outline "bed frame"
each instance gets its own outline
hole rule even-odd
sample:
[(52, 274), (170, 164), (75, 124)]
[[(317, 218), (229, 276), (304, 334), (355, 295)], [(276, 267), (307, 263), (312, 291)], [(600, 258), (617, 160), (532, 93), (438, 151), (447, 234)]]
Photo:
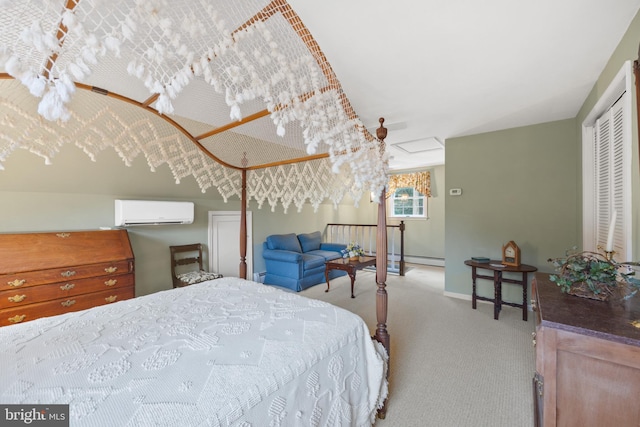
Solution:
[[(372, 338), (381, 343), (385, 348), (388, 354), (390, 354), (390, 336), (387, 329), (388, 297), (386, 289), (387, 265), (386, 204), (382, 202), (378, 204), (376, 247), (376, 281), (377, 285), (376, 298), (376, 313), (377, 323), (375, 332)], [(246, 261), (247, 249), (247, 226), (246, 222), (247, 200), (246, 190), (247, 182), (246, 169), (243, 169), (242, 174), (241, 209), (240, 226), (240, 254), (239, 277), (247, 279), (247, 265)], [(387, 135), (387, 130), (384, 126), (384, 118), (379, 118), (380, 125), (376, 130), (376, 136), (381, 141), (380, 149), (383, 153), (385, 145), (384, 141)], [(380, 198), (381, 202), (385, 200), (385, 191), (383, 188)]]
[[(387, 244), (386, 221), (386, 205), (384, 201), (386, 197), (386, 192), (383, 188), (378, 205), (376, 243), (376, 281), (377, 285), (376, 298), (376, 315), (377, 323), (373, 339), (381, 343), (384, 347), (390, 360), (390, 335), (387, 328), (388, 302), (388, 295), (386, 290), (387, 268)], [(240, 232), (240, 254), (239, 277), (247, 279), (247, 265), (246, 261), (247, 249), (247, 234), (246, 213), (247, 209), (246, 188), (246, 168), (242, 173)], [(385, 148), (384, 141), (387, 135), (387, 130), (384, 126), (384, 118), (379, 118), (380, 125), (376, 130), (376, 136), (381, 141), (380, 146), (381, 154)], [(386, 401), (384, 407), (378, 411), (378, 417), (384, 419), (386, 415)]]
[[(193, 134), (169, 117), (152, 106), (158, 99), (159, 93), (154, 93), (143, 102), (106, 89), (75, 82), (74, 87), (86, 93), (92, 92), (104, 105), (110, 105), (112, 99), (140, 108), (158, 119), (165, 122), (177, 130), (178, 135), (187, 139), (205, 155), (222, 167), (233, 170), (234, 176), (241, 175), (241, 187), (237, 186), (238, 179), (234, 181), (234, 198), (239, 191), (241, 200), (240, 235), (240, 254), (239, 277), (247, 279), (247, 224), (246, 211), (248, 203), (247, 192), (247, 172), (273, 167), (329, 158), (328, 152), (298, 157), (271, 163), (248, 165), (246, 155), (236, 164), (230, 164), (203, 146), (203, 141), (214, 135), (268, 116), (271, 112), (266, 109), (225, 125), (213, 128), (199, 135)], [(232, 32), (232, 36), (243, 31), (249, 26), (259, 22), (266, 22), (272, 16), (284, 19), (306, 46), (316, 62), (326, 82), (326, 86), (317, 90), (321, 93), (334, 90), (339, 96), (338, 100), (347, 120), (354, 122), (357, 129), (366, 135), (366, 141), (371, 144), (353, 150), (366, 149), (373, 153), (379, 150), (380, 160), (384, 158), (387, 130), (384, 126), (384, 117), (379, 119), (380, 126), (376, 131), (377, 141), (365, 128), (356, 114), (324, 54), (302, 21), (285, 0), (272, 0), (265, 8), (257, 12)], [(380, 190), (377, 223), (376, 250), (376, 281), (377, 285), (376, 298), (376, 314), (377, 324), (372, 338), (381, 343), (389, 355), (390, 351), (390, 336), (387, 329), (387, 317), (388, 307), (386, 286), (387, 270), (387, 249), (385, 189)], [(56, 53), (45, 59), (41, 77), (48, 80), (60, 55)], [(56, 35), (60, 51), (72, 41), (65, 43), (67, 28), (61, 18)], [(75, 0), (62, 1), (66, 4), (66, 9), (73, 12), (79, 2)], [(381, 170), (375, 188), (383, 187), (385, 177)], [(48, 159), (48, 154), (39, 152), (37, 147), (26, 145), (24, 146)], [(298, 101), (304, 101), (313, 94), (306, 93), (298, 96)], [(14, 78), (6, 73), (0, 73), (0, 80)], [(280, 104), (272, 108), (276, 111), (285, 108), (286, 104)], [(381, 167), (375, 166), (373, 170), (384, 169), (384, 162), (380, 162)], [(83, 147), (87, 153), (92, 152), (93, 148)], [(14, 143), (11, 147), (21, 147), (20, 143)], [(379, 415), (384, 418), (384, 408)], [(141, 143), (140, 150), (144, 152), (144, 147)], [(197, 170), (207, 170), (201, 167)]]

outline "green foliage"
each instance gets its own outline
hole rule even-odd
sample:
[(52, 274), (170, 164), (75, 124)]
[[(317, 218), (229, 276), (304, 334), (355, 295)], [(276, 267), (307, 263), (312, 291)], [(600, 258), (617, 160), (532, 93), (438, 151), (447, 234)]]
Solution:
[(548, 261), (552, 263), (560, 274), (550, 276), (550, 280), (554, 282), (561, 288), (562, 292), (568, 292), (575, 286), (579, 286), (583, 289), (587, 289), (595, 295), (604, 293), (611, 294), (616, 287), (625, 286), (625, 298), (629, 298), (636, 294), (640, 288), (640, 280), (634, 277), (635, 271), (627, 267), (640, 264), (636, 262), (625, 262), (619, 263), (612, 259), (608, 260), (601, 254), (587, 251), (583, 252), (575, 252), (575, 248), (566, 252), (565, 257), (549, 259)]

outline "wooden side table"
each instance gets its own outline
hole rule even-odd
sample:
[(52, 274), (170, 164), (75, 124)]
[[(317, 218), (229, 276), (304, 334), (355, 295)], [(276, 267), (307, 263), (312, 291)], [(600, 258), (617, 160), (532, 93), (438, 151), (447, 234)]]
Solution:
[[(499, 267), (502, 261), (496, 260), (482, 263), (471, 260), (466, 260), (464, 264), (472, 267), (472, 308), (476, 310), (477, 304), (477, 300), (489, 301), (494, 303), (494, 319), (498, 320), (502, 305), (506, 305), (521, 308), (523, 321), (527, 321), (527, 286), (528, 282), (527, 278), (528, 274), (537, 271), (536, 267), (530, 265), (522, 264), (518, 267), (508, 266)], [(507, 302), (502, 300), (502, 282), (516, 284), (522, 286), (523, 292), (523, 297), (522, 304)], [(477, 278), (489, 280), (493, 280), (494, 286), (494, 298), (483, 297), (477, 295), (477, 289), (476, 282)], [(506, 278), (503, 277), (503, 272), (521, 273), (522, 277), (521, 280)], [(477, 269), (493, 270), (493, 276), (478, 274)]]
[(371, 257), (361, 256), (356, 260), (352, 260), (345, 258), (332, 260), (325, 263), (325, 277), (327, 285), (325, 292), (329, 292), (330, 288), (329, 275), (329, 271), (334, 270), (339, 270), (346, 271), (351, 280), (351, 298), (355, 298), (354, 293), (354, 286), (356, 275), (356, 271), (368, 266), (376, 266), (376, 257)]

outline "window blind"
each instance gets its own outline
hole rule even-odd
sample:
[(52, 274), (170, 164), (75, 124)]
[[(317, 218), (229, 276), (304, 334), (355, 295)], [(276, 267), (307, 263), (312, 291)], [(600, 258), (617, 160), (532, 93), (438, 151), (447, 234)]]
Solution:
[(625, 188), (625, 163), (623, 155), (625, 147), (624, 133), (625, 117), (623, 108), (625, 93), (601, 116), (596, 121), (594, 131), (594, 165), (595, 175), (594, 198), (596, 202), (596, 229), (597, 246), (605, 248), (614, 209), (617, 216), (614, 231), (613, 250), (619, 254), (626, 254), (625, 224), (627, 223), (624, 199), (626, 193)]

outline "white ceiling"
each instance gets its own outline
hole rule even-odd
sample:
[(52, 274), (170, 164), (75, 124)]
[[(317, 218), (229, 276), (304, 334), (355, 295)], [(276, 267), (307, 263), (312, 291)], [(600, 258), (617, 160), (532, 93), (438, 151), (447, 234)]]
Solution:
[[(640, 0), (540, 0), (533, 2), (518, 0), (394, 0), (326, 0), (322, 2), (287, 0), (311, 33), (331, 65), (358, 116), (373, 134), (382, 116), (389, 131), (386, 139), (392, 170), (415, 169), (444, 164), (446, 140), (450, 138), (575, 117), (640, 7)], [(229, 123), (229, 109), (223, 94), (217, 92), (200, 77), (193, 79), (173, 102), (176, 118), (186, 127), (185, 120), (200, 123), (194, 136), (207, 130), (206, 125), (217, 127)], [(131, 58), (124, 55), (120, 58), (111, 56), (98, 62), (83, 82), (142, 102), (152, 95), (141, 80), (125, 71)], [(269, 129), (247, 126), (233, 131), (283, 145), (273, 125), (265, 118)], [(26, 22), (15, 25), (14, 31), (3, 31), (3, 40), (11, 46), (15, 38), (20, 37)], [(243, 105), (244, 115), (264, 109), (264, 104), (256, 100)], [(288, 135), (302, 145), (298, 133), (287, 131)], [(19, 12), (20, 19), (30, 20), (30, 13)], [(250, 10), (237, 19), (243, 22)]]
[(389, 128), (388, 143), (392, 169), (411, 169), (444, 163), (444, 145), (449, 138), (575, 117), (604, 67), (640, 7), (640, 0), (485, 0), (481, 2), (472, 0), (327, 0), (320, 2), (289, 0), (329, 60), (355, 110), (367, 127), (377, 127), (379, 117), (384, 117)]

